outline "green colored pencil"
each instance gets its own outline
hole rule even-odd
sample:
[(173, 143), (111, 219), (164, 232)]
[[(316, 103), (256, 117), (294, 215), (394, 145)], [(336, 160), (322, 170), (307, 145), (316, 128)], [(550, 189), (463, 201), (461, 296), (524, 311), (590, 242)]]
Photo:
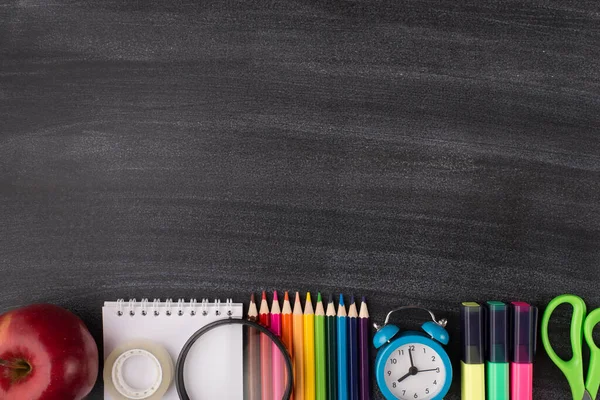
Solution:
[(334, 302), (332, 294), (329, 300), (326, 313), (327, 347), (327, 399), (332, 400), (337, 400), (337, 327), (337, 316)]
[(316, 309), (315, 310), (315, 364), (316, 386), (316, 400), (327, 400), (327, 395), (326, 363), (326, 339), (325, 314), (321, 294), (318, 293)]

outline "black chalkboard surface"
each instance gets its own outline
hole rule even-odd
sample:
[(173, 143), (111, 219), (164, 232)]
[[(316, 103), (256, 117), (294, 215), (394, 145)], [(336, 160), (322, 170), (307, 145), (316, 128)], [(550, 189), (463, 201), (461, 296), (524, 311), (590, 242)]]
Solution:
[[(590, 307), (600, 306), (598, 287), (600, 254), (600, 9), (595, 1), (313, 1), (73, 1), (3, 0), (0, 11), (0, 311), (34, 302), (54, 302), (80, 314), (100, 344), (102, 301), (123, 298), (229, 297), (246, 302), (250, 292), (268, 289), (334, 292), (367, 296), (374, 322), (396, 305), (423, 305), (450, 319), (451, 355), (458, 361), (458, 304), (464, 300), (519, 299), (543, 306), (555, 295), (571, 291), (584, 297)], [(540, 347), (535, 372), (535, 399), (551, 400), (570, 398), (567, 383)], [(564, 353), (568, 353), (568, 313), (557, 318), (553, 338)], [(406, 328), (418, 328), (418, 315), (398, 322)], [(461, 386), (457, 377), (448, 399), (459, 399)], [(100, 379), (90, 399), (102, 399)]]

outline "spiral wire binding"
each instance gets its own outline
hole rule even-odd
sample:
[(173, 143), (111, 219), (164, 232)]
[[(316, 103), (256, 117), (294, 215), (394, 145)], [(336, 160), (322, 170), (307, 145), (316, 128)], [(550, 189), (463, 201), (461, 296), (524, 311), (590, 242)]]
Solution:
[(142, 316), (146, 316), (147, 314), (148, 300), (147, 298), (143, 298), (141, 301), (141, 312)]
[(123, 314), (123, 306), (124, 300), (122, 299), (118, 299), (117, 302), (117, 314), (118, 316), (122, 316)]
[(230, 298), (229, 297), (226, 301), (227, 316), (230, 317), (233, 315), (233, 300)]
[[(165, 315), (169, 316), (172, 315), (174, 304), (173, 300), (169, 298), (163, 302), (159, 299), (153, 299), (151, 306), (148, 298), (144, 298), (139, 302), (134, 298), (127, 301), (127, 307), (123, 298), (116, 301), (117, 316), (124, 316), (126, 307), (129, 315), (134, 317), (139, 307), (141, 316), (147, 316), (150, 307), (151, 314), (155, 316), (160, 316), (161, 304), (165, 310)], [(199, 304), (196, 299), (192, 298), (186, 303), (185, 299), (181, 298), (177, 300), (176, 309), (176, 315), (181, 316), (186, 315), (186, 306), (190, 316), (195, 316), (198, 312), (199, 306), (202, 316), (208, 316), (211, 303), (205, 297)], [(228, 298), (223, 304), (220, 299), (215, 299), (213, 303), (215, 310), (215, 315), (220, 316), (224, 310), (230, 319), (233, 315), (233, 299)]]
[(165, 313), (167, 316), (171, 316), (172, 312), (172, 306), (173, 302), (171, 298), (169, 298), (165, 300), (165, 306), (166, 310)]
[(135, 316), (135, 311), (136, 299), (130, 299), (129, 302), (128, 306), (129, 310), (129, 315), (131, 316)]
[(159, 308), (160, 303), (160, 299), (154, 299), (153, 302), (153, 314), (154, 316), (158, 316), (160, 315)]

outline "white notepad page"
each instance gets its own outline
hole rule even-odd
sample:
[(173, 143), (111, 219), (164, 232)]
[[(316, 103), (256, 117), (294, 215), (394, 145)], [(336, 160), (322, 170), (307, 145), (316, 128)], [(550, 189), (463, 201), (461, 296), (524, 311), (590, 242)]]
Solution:
[[(141, 303), (123, 302), (105, 302), (103, 309), (104, 347), (104, 360), (118, 346), (131, 340), (146, 339), (162, 345), (170, 353), (174, 366), (180, 351), (192, 334), (205, 325), (217, 320), (230, 318), (226, 311), (231, 310), (231, 318), (243, 318), (243, 305), (238, 303), (202, 303), (197, 305), (189, 303), (146, 303), (147, 315), (142, 315)], [(218, 328), (202, 336), (191, 349), (187, 356), (184, 374), (187, 392), (192, 400), (243, 400), (243, 337), (241, 325), (232, 325)], [(137, 365), (126, 372), (134, 381), (138, 380), (144, 381), (144, 373), (149, 373), (151, 367), (143, 365)], [(168, 400), (179, 400), (174, 380), (163, 399)], [(114, 400), (105, 390), (104, 400)], [(155, 307), (160, 314), (156, 317), (153, 312)], [(190, 313), (191, 309), (195, 309), (195, 316)], [(135, 314), (130, 316), (130, 309), (134, 310)], [(167, 309), (171, 310), (171, 315), (167, 315)], [(177, 315), (180, 309), (184, 315)], [(120, 310), (122, 315), (117, 315)]]

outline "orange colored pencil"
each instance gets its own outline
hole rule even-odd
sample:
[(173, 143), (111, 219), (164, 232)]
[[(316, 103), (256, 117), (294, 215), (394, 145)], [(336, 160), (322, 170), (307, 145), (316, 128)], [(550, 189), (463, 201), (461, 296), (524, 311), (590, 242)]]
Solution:
[(300, 294), (296, 291), (295, 300), (295, 304), (293, 310), (293, 353), (294, 375), (294, 392), (295, 400), (305, 400), (304, 389), (304, 316), (301, 304)]
[[(261, 332), (260, 339), (261, 369), (261, 400), (272, 400), (272, 379), (271, 356), (271, 352), (272, 340), (266, 335)], [(259, 313), (259, 320), (260, 324), (266, 327), (269, 327), (270, 321), (270, 314), (265, 290), (262, 293), (262, 298)]]
[[(291, 358), (293, 359), (293, 317), (291, 305), (289, 299), (289, 293), (286, 291), (284, 295), (284, 299), (282, 311), (282, 340), (286, 347)], [(286, 374), (285, 378), (285, 382), (287, 385), (287, 379), (293, 379)], [(292, 393), (292, 395), (291, 400), (295, 399), (294, 398)]]

